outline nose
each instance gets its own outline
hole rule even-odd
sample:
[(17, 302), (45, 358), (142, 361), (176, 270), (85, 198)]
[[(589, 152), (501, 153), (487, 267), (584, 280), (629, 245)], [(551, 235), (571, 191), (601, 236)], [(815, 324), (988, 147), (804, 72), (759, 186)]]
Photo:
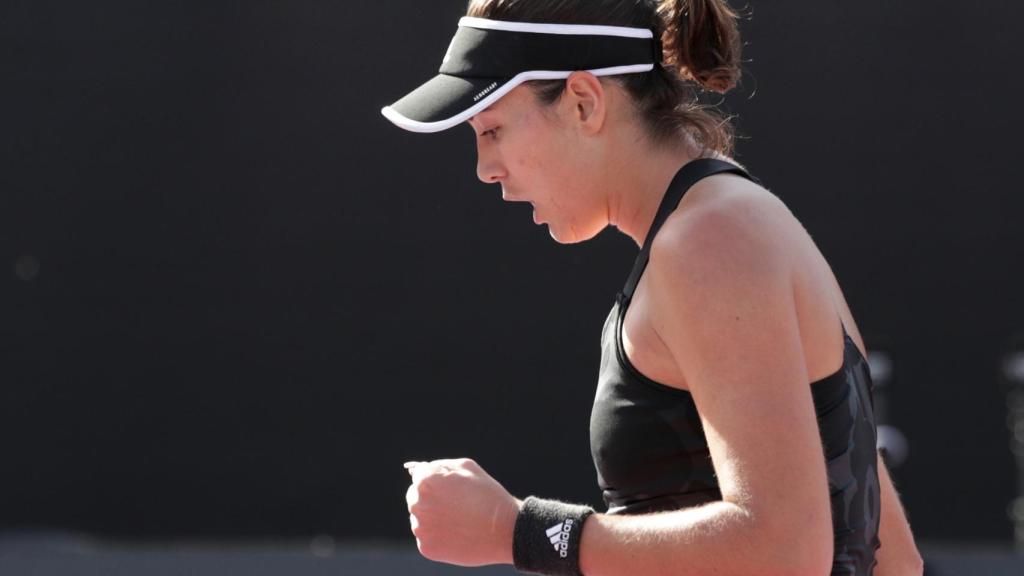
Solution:
[(477, 150), (478, 152), (477, 175), (480, 181), (487, 184), (495, 183), (499, 182), (507, 176), (507, 172), (497, 155), (486, 150), (485, 147), (478, 143)]

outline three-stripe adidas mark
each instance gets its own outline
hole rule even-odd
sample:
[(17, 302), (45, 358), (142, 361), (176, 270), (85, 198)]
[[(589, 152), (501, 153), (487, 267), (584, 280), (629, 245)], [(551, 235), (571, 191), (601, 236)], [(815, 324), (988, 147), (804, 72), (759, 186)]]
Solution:
[(572, 528), (574, 524), (574, 519), (566, 519), (566, 520), (546, 530), (546, 534), (555, 549), (562, 558), (566, 558), (568, 553), (568, 544)]

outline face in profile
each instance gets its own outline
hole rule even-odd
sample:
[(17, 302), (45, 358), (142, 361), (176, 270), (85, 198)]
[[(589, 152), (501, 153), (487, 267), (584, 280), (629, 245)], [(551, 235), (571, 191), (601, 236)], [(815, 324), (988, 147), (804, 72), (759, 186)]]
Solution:
[(501, 184), (503, 200), (533, 204), (535, 223), (547, 225), (552, 238), (561, 243), (573, 243), (586, 240), (596, 235), (607, 225), (607, 210), (599, 196), (595, 180), (599, 173), (587, 140), (575, 126), (565, 98), (547, 106), (540, 103), (529, 86), (520, 85), (493, 105), (468, 121), (476, 136), (478, 158), (477, 173), (482, 182)]

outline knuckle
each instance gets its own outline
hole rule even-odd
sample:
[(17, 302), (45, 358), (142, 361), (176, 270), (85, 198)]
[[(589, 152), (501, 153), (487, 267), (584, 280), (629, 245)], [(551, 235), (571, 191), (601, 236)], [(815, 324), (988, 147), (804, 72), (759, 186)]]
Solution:
[(434, 560), (433, 553), (433, 549), (425, 540), (421, 538), (417, 538), (417, 546), (420, 553), (423, 557), (430, 560)]
[(438, 480), (436, 476), (432, 475), (421, 478), (416, 486), (418, 491), (422, 494), (429, 493), (433, 492), (436, 488), (436, 485)]

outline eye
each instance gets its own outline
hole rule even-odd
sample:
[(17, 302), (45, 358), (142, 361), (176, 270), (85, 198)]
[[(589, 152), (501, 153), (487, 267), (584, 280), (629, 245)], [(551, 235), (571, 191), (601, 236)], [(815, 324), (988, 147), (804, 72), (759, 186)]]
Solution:
[(481, 137), (488, 137), (492, 139), (496, 139), (499, 128), (495, 127), (485, 131), (481, 133)]

